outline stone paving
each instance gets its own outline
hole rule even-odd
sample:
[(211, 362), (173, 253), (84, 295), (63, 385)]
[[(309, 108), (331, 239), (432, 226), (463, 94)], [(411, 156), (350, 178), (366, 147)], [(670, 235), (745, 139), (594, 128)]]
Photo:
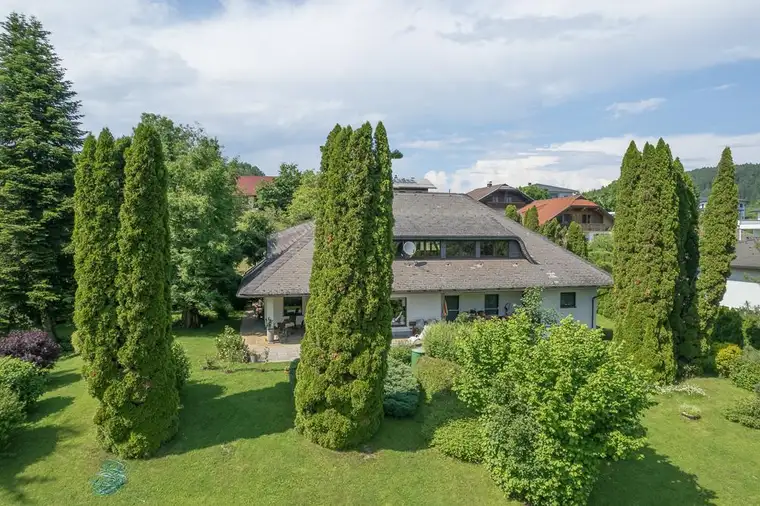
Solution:
[(268, 362), (288, 362), (300, 357), (300, 342), (304, 333), (296, 331), (293, 335), (289, 336), (286, 343), (268, 343), (264, 323), (262, 320), (255, 318), (253, 311), (248, 311), (243, 318), (240, 331), (250, 351), (261, 359), (267, 358)]

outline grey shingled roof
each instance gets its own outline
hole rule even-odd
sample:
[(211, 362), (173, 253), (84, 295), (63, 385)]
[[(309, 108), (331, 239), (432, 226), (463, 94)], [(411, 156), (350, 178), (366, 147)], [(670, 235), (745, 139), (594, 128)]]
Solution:
[[(507, 238), (519, 241), (528, 259), (439, 259), (422, 261), (396, 260), (393, 264), (394, 279), (393, 291), (397, 293), (431, 291), (435, 292), (513, 289), (523, 289), (530, 286), (553, 287), (595, 287), (612, 285), (612, 279), (607, 273), (535, 233), (504, 217), (502, 213), (483, 204), (464, 194), (430, 193), (396, 193), (394, 197), (395, 237), (399, 239), (410, 238)], [(309, 282), (314, 245), (313, 226), (310, 222), (279, 233), (289, 237), (289, 246), (283, 246), (282, 240), (274, 253), (247, 273), (238, 292), (239, 297), (253, 297), (283, 295), (305, 295), (309, 293)]]
[(509, 190), (523, 197), (527, 203), (533, 200), (519, 189), (506, 184), (499, 184), (473, 189), (466, 194), (478, 201), (482, 201), (484, 198), (498, 190)]
[(735, 268), (750, 269), (756, 269), (760, 270), (760, 251), (757, 247), (758, 241), (750, 239), (748, 240), (738, 242), (736, 246), (736, 257), (731, 266)]

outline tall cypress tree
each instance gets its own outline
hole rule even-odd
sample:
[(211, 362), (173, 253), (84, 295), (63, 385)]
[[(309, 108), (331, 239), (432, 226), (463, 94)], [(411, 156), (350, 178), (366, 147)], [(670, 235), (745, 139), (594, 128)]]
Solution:
[(505, 207), (505, 217), (509, 218), (518, 223), (520, 223), (521, 222), (520, 215), (517, 210), (516, 206), (512, 204), (509, 205)]
[(549, 239), (553, 242), (557, 244), (561, 244), (563, 232), (562, 228), (556, 218), (548, 221), (541, 226), (539, 228), (540, 233)]
[(538, 214), (537, 208), (535, 206), (528, 209), (523, 216), (523, 226), (533, 231), (538, 231), (539, 227), (539, 223)]
[(673, 333), (670, 322), (679, 275), (678, 252), (678, 200), (671, 151), (661, 138), (656, 147), (646, 144), (643, 155), (643, 166), (635, 195), (638, 202), (636, 213), (635, 234), (636, 248), (625, 268), (627, 272), (629, 287), (625, 288), (626, 306), (621, 325), (617, 326), (615, 336), (643, 368), (653, 372), (654, 379), (661, 382), (673, 381), (676, 372)]
[(72, 153), (80, 146), (82, 134), (79, 128), (79, 104), (46, 32), (36, 18), (13, 13), (0, 26), (3, 31), (0, 36), (0, 321), (7, 325), (40, 324), (53, 333), (55, 319), (68, 311), (73, 301), (73, 262), (69, 247), (73, 225), (74, 162)]
[(697, 284), (699, 314), (702, 338), (702, 353), (706, 353), (712, 340), (716, 315), (726, 289), (726, 280), (730, 274), (730, 264), (735, 259), (736, 233), (738, 214), (738, 187), (735, 181), (735, 168), (730, 148), (726, 147), (722, 153), (707, 205), (702, 216), (702, 234), (700, 244), (699, 276)]
[(307, 332), (303, 340), (296, 392), (296, 428), (317, 444), (334, 449), (347, 448), (371, 437), (377, 430), (382, 419), (382, 383), (386, 368), (386, 356), (390, 341), (390, 296), (392, 276), (392, 200), (391, 157), (384, 126), (378, 125), (373, 146), (372, 127), (367, 123), (356, 131), (338, 126), (331, 132), (322, 151), (320, 187), (323, 198), (316, 220), (315, 245), (307, 313)]
[(168, 181), (162, 153), (161, 139), (152, 127), (140, 123), (135, 130), (132, 144), (127, 152), (118, 238), (117, 313), (120, 341), (117, 357), (119, 376), (108, 385), (103, 395), (102, 406), (95, 419), (99, 429), (99, 439), (106, 449), (124, 457), (146, 457), (155, 452), (161, 444), (176, 433), (178, 422), (179, 398), (171, 355), (169, 265), (169, 237), (167, 187)]
[(116, 359), (119, 343), (116, 318), (116, 289), (114, 281), (117, 274), (117, 265), (120, 194), (119, 182), (122, 170), (115, 149), (113, 137), (108, 129), (103, 129), (96, 142), (92, 135), (88, 136), (78, 160), (76, 176), (74, 244), (75, 274), (77, 284), (74, 319), (77, 330), (76, 345), (84, 360), (83, 374), (91, 394), (100, 401), (106, 389), (120, 374)]
[(588, 254), (588, 248), (587, 241), (581, 226), (576, 222), (574, 221), (570, 223), (567, 231), (566, 242), (566, 248), (575, 254), (584, 258), (587, 258)]

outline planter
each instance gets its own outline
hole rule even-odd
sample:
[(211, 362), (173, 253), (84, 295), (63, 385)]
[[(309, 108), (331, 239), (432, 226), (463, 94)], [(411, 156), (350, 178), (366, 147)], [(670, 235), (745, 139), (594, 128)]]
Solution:
[(686, 418), (690, 420), (699, 420), (701, 417), (701, 415), (697, 414), (693, 414), (685, 412), (681, 412), (681, 415)]
[(274, 329), (267, 329), (267, 339), (268, 343), (274, 343), (275, 338)]

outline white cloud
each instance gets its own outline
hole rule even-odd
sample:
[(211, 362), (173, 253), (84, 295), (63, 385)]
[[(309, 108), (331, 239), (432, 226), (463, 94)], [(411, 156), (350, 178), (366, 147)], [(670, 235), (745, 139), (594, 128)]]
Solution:
[(727, 83), (725, 84), (719, 85), (712, 88), (713, 91), (724, 91), (732, 88), (736, 85), (733, 83)]
[(640, 114), (644, 112), (656, 110), (665, 102), (665, 98), (649, 98), (631, 102), (619, 102), (609, 105), (605, 110), (613, 112), (614, 116), (618, 117), (625, 114)]
[(453, 148), (458, 149), (458, 146), (471, 140), (469, 137), (461, 137), (453, 136), (455, 137), (450, 137), (438, 139), (421, 139), (403, 142), (400, 145), (401, 148), (425, 150), (438, 150), (448, 148)]

